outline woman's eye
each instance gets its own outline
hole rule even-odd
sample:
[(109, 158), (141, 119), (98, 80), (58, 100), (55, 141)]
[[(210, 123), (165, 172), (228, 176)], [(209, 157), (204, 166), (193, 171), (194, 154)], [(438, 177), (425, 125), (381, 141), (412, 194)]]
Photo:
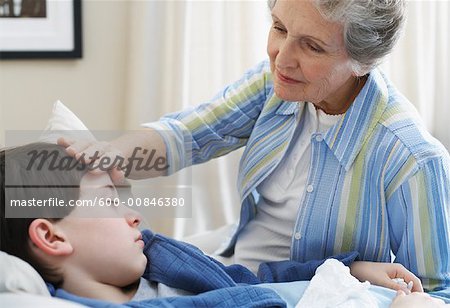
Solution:
[(307, 45), (309, 49), (316, 53), (322, 53), (323, 51), (324, 50), (318, 47), (316, 47), (313, 45), (308, 43)]
[(282, 33), (286, 32), (285, 29), (277, 25), (274, 25), (273, 28), (274, 29), (279, 32), (283, 32)]

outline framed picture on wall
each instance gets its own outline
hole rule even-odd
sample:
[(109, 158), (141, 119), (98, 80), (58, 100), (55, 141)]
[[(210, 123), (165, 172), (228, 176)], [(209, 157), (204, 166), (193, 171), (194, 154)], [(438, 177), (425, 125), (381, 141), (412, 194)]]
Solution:
[(0, 0), (0, 59), (45, 59), (78, 58), (82, 58), (82, 36), (81, 13), (81, 0)]

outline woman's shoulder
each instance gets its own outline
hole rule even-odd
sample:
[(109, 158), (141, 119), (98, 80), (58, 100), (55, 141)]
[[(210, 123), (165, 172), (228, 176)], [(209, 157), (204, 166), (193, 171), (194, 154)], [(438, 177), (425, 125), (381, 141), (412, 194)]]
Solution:
[(270, 62), (268, 59), (264, 59), (252, 67), (248, 69), (245, 73), (247, 75), (263, 74), (262, 75), (270, 74), (271, 70), (270, 69)]
[(380, 125), (387, 131), (387, 135), (412, 156), (413, 156), (419, 165), (423, 164), (432, 159), (438, 158), (440, 159), (444, 157), (448, 160), (449, 155), (446, 149), (439, 140), (434, 137), (427, 129), (416, 108), (408, 99), (393, 86), (389, 83), (388, 88), (389, 95), (387, 105), (380, 119)]
[(244, 84), (253, 84), (257, 87), (261, 88), (264, 87), (266, 94), (269, 93), (273, 86), (272, 75), (270, 67), (270, 63), (268, 59), (265, 59), (247, 70), (245, 72), (242, 77), (237, 83), (238, 87)]

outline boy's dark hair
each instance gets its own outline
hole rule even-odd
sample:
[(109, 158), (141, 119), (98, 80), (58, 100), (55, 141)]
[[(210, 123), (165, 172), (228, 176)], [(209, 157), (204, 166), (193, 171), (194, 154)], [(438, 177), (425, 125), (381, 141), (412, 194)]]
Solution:
[[(23, 146), (1, 150), (0, 157), (0, 249), (7, 253), (18, 257), (30, 263), (41, 275), (45, 280), (58, 285), (62, 282), (53, 269), (40, 263), (31, 252), (28, 231), (31, 222), (37, 218), (6, 218), (6, 207), (11, 199), (29, 200), (36, 198), (43, 200), (51, 198), (56, 198), (68, 204), (70, 200), (78, 200), (81, 180), (87, 169), (82, 163), (69, 156), (61, 146), (45, 143), (34, 143)], [(70, 214), (74, 207), (65, 206), (54, 209), (48, 209), (42, 208), (38, 218), (45, 218), (53, 222), (57, 221)], [(52, 153), (51, 159), (40, 159), (31, 165), (32, 153)], [(70, 166), (75, 168), (70, 168), (55, 170), (53, 164), (60, 165)], [(54, 217), (54, 210), (58, 211), (57, 218), (46, 218)]]

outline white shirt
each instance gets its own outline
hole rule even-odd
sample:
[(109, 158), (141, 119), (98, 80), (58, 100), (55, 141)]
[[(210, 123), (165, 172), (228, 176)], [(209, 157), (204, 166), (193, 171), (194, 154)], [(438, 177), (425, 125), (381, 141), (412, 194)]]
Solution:
[(161, 283), (150, 281), (141, 277), (138, 288), (136, 293), (130, 301), (139, 301), (156, 298), (171, 297), (193, 295), (192, 293), (179, 289), (170, 287)]
[(324, 133), (340, 119), (341, 115), (329, 115), (319, 109), (317, 110), (312, 103), (300, 103), (300, 108), (304, 108), (299, 122), (288, 150), (276, 169), (256, 188), (260, 196), (257, 206), (257, 213), (255, 218), (249, 222), (238, 238), (235, 249), (234, 262), (245, 266), (256, 273), (261, 262), (289, 260), (292, 235), (298, 211), (300, 207), (306, 187), (308, 174), (311, 161), (311, 134), (319, 132)]

